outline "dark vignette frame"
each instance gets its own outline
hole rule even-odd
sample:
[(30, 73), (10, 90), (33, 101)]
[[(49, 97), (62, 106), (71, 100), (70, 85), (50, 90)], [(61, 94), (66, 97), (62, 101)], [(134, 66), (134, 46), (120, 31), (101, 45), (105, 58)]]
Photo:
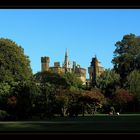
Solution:
[[(59, 0), (53, 1), (55, 0), (27, 0), (19, 0), (21, 1), (13, 0), (5, 0), (0, 2), (0, 9), (140, 9), (140, 5), (138, 2), (138, 0), (128, 1), (124, 0), (124, 1), (98, 0), (84, 0), (76, 1), (78, 0), (73, 1), (69, 0), (65, 1)], [(79, 132), (77, 133), (69, 132), (71, 133), (54, 133), (56, 132), (48, 133), (37, 133), (31, 132), (29, 133), (25, 131), (26, 132), (20, 133), (16, 132), (12, 133), (6, 132), (0, 132), (0, 137), (9, 137), (13, 136), (18, 139), (21, 138), (21, 134), (24, 139), (26, 137), (30, 139), (33, 136), (40, 139), (43, 135), (43, 139), (45, 136), (53, 138), (52, 137), (52, 136), (57, 138), (60, 136), (64, 136), (65, 138), (69, 138), (67, 137), (70, 136), (70, 138), (78, 138), (79, 136), (87, 139), (87, 136), (89, 136), (93, 138), (106, 138), (104, 137), (113, 138), (118, 137), (122, 138), (127, 136), (133, 138), (134, 138), (135, 135), (136, 137), (140, 135), (139, 133), (132, 133), (130, 134), (126, 132), (127, 133), (115, 133), (109, 132), (111, 133), (105, 133), (101, 132), (97, 133), (88, 132), (84, 133)]]

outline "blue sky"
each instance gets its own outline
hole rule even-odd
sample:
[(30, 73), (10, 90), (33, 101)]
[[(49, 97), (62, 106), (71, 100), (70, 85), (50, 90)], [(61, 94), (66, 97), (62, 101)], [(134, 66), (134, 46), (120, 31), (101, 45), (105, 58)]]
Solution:
[[(28, 55), (31, 62), (31, 66), (33, 73), (35, 73), (41, 70), (41, 66), (40, 59), (41, 56), (50, 56), (50, 66), (54, 66), (53, 65), (55, 61), (60, 61), (61, 66), (64, 60), (65, 49), (68, 49), (69, 58), (71, 62), (75, 61), (83, 67), (87, 69), (89, 67), (92, 57), (96, 54), (97, 58), (101, 61), (102, 66), (106, 68), (113, 68), (111, 61), (113, 57), (113, 52), (115, 49), (115, 45), (114, 45), (117, 41), (121, 40), (124, 35), (132, 33), (139, 36), (140, 34), (140, 9), (0, 9), (0, 37), (8, 38), (13, 40), (19, 45), (21, 45), (24, 49), (25, 54)], [(87, 79), (88, 77), (88, 69), (87, 71)]]

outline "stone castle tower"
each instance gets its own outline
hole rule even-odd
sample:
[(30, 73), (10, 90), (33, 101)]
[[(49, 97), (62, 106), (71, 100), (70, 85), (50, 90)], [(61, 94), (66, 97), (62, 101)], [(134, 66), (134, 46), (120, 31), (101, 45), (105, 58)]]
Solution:
[(99, 77), (104, 70), (97, 58), (96, 55), (94, 58), (93, 56), (91, 63), (89, 68), (88, 66), (88, 70), (89, 76), (90, 84), (94, 86), (96, 85), (96, 80), (98, 75)]
[(50, 58), (45, 56), (46, 57), (41, 57), (41, 71), (48, 71), (49, 70), (49, 66)]

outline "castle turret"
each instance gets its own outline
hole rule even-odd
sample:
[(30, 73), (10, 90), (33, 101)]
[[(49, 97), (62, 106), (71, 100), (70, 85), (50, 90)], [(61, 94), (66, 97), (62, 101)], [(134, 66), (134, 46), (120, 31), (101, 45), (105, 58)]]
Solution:
[(104, 71), (103, 67), (101, 67), (100, 63), (97, 58), (96, 55), (94, 58), (93, 56), (91, 63), (89, 68), (88, 66), (88, 70), (90, 82), (94, 87), (96, 84), (96, 82), (97, 76), (101, 76), (99, 75)]
[(69, 72), (68, 71), (70, 72), (71, 70), (70, 66), (70, 62), (68, 58), (68, 54), (66, 49), (65, 56), (63, 67), (65, 70), (65, 72)]
[(46, 57), (41, 57), (41, 71), (48, 71), (49, 70), (49, 66), (50, 58), (45, 56)]

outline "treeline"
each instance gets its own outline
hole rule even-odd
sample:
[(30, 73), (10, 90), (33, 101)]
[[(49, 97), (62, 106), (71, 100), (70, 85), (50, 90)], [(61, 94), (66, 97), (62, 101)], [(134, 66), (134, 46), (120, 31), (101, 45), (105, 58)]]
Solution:
[(104, 72), (97, 80), (97, 87), (101, 89), (101, 91), (109, 101), (108, 103), (113, 106), (120, 112), (139, 112), (140, 110), (140, 37), (137, 36), (133, 34), (128, 34), (130, 35), (124, 35), (121, 41), (116, 42), (115, 47), (116, 45), (116, 48), (114, 52), (114, 57), (112, 60), (113, 65), (114, 65), (113, 69), (109, 69)]
[(28, 119), (33, 117), (31, 116), (38, 116), (42, 119), (48, 117), (54, 117), (55, 115), (64, 116), (77, 116), (80, 114), (84, 115), (87, 114), (104, 113), (108, 113), (113, 106), (116, 112), (122, 112), (120, 113), (131, 112), (140, 112), (140, 46), (140, 38), (132, 34), (124, 35), (123, 39), (115, 44), (116, 48), (114, 52), (114, 58), (111, 60), (115, 67), (112, 69), (107, 69), (97, 78), (96, 85), (86, 86), (88, 85), (82, 85), (82, 83), (74, 74), (68, 73), (60, 73), (60, 74), (49, 71), (50, 72), (39, 72), (33, 75), (30, 65), (29, 57), (24, 54), (23, 48), (11, 40), (2, 38), (0, 40), (0, 119), (7, 120), (23, 120)]

